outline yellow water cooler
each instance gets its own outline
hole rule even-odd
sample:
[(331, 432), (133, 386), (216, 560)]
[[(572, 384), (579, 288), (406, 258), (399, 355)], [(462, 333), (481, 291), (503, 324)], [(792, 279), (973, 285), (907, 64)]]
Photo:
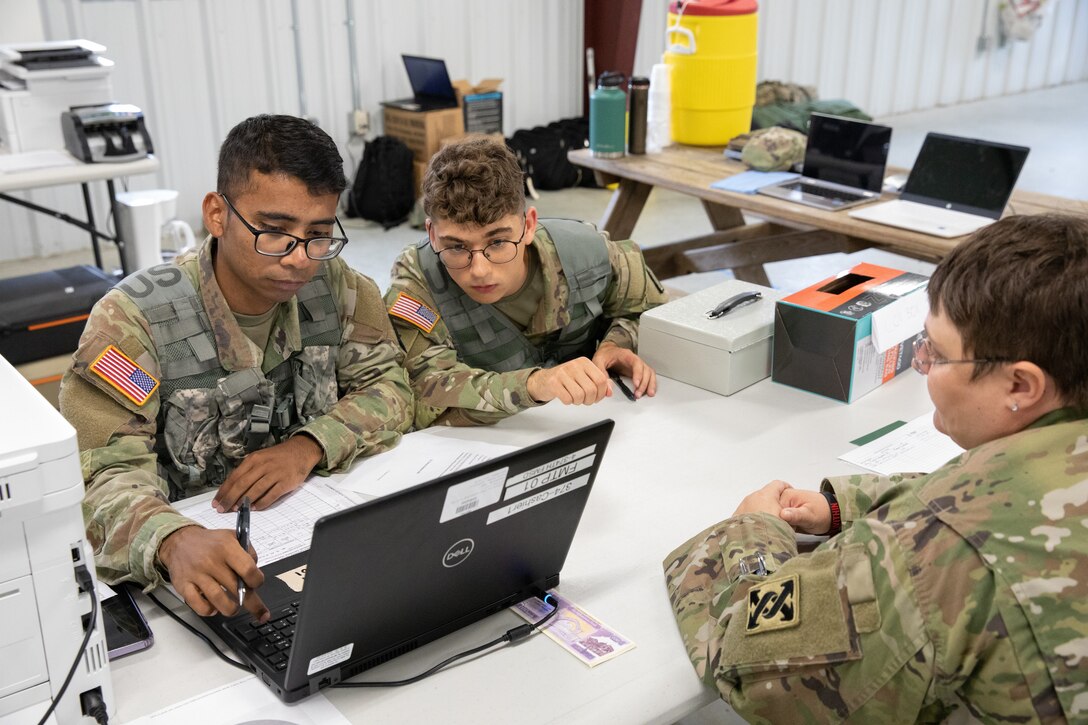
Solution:
[(726, 144), (732, 137), (749, 131), (756, 90), (757, 52), (757, 0), (674, 0), (670, 5), (664, 61), (670, 68), (672, 141), (683, 144), (709, 146)]

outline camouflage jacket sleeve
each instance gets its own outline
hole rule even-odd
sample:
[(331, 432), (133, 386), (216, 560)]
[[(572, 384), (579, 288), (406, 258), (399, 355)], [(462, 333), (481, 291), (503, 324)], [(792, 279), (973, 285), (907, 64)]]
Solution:
[(865, 515), (873, 507), (873, 502), (892, 487), (906, 481), (922, 478), (925, 474), (919, 473), (902, 473), (889, 476), (873, 474), (856, 474), (824, 478), (819, 489), (834, 494), (839, 505), (842, 525), (844, 529), (855, 520)]
[(177, 529), (195, 523), (179, 514), (168, 503), (169, 485), (159, 477), (154, 447), (159, 400), (157, 389), (143, 405), (137, 405), (87, 368), (111, 344), (157, 378), (160, 374), (145, 320), (132, 303), (118, 291), (110, 291), (92, 310), (70, 369), (64, 375), (60, 397), (61, 411), (77, 432), (83, 478), (86, 485), (83, 514), (99, 577), (111, 584), (129, 580), (151, 587), (163, 582), (155, 563), (160, 542)]
[(330, 411), (307, 424), (300, 430), (318, 440), (325, 454), (316, 472), (343, 471), (360, 455), (372, 455), (392, 448), (411, 427), (413, 399), (406, 372), (402, 366), (403, 352), (398, 344), (377, 287), (373, 281), (341, 264), (330, 266), (332, 286), (341, 305), (342, 337), (337, 364), (337, 379), (340, 398)]
[[(471, 367), (459, 360), (452, 338), (441, 316), (429, 332), (403, 319), (391, 317), (393, 326), (406, 353), (405, 364), (416, 400), (415, 428), (423, 428), (434, 424), (457, 425), (490, 424), (523, 410), (538, 405), (528, 393), (527, 382), (535, 368), (499, 373)], [(409, 247), (396, 259), (392, 272), (392, 284), (385, 297), (386, 307), (391, 307), (402, 293), (437, 311), (416, 259), (415, 247)]]
[(668, 301), (664, 288), (647, 265), (640, 249), (632, 240), (614, 241), (608, 240), (607, 244), (612, 273), (612, 279), (603, 302), (603, 314), (612, 321), (602, 340), (612, 342), (618, 346), (631, 350), (637, 350), (639, 316), (644, 312)]

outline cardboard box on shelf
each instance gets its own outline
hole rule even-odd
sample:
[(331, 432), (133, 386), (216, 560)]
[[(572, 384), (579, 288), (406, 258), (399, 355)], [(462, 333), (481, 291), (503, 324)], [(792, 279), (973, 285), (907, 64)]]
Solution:
[(772, 380), (849, 403), (882, 385), (910, 367), (913, 356), (912, 342), (921, 333), (928, 308), (925, 276), (864, 263), (781, 299), (776, 305), (773, 345)]
[(498, 89), (503, 79), (485, 79), (474, 85), (463, 79), (452, 82), (459, 104), (463, 111), (463, 122), (465, 133), (501, 133), (503, 129), (503, 94)]
[(385, 135), (397, 138), (404, 142), (413, 153), (416, 162), (426, 163), (440, 147), (443, 138), (461, 136), (464, 132), (463, 116), (461, 107), (426, 111), (416, 111), (387, 107), (383, 108), (383, 123)]

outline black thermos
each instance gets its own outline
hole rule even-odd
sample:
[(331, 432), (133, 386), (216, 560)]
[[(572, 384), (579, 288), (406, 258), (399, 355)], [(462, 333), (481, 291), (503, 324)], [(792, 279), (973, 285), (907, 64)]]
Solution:
[(647, 114), (649, 79), (645, 77), (631, 77), (629, 84), (629, 101), (630, 105), (629, 114), (628, 147), (628, 154), (646, 154)]

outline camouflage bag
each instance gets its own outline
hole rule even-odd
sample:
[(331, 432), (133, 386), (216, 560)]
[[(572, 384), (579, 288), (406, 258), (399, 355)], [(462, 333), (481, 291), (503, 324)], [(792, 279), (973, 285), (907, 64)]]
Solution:
[(805, 135), (797, 131), (778, 127), (773, 127), (752, 132), (741, 154), (741, 160), (751, 168), (760, 171), (784, 171), (803, 160), (807, 140)]

